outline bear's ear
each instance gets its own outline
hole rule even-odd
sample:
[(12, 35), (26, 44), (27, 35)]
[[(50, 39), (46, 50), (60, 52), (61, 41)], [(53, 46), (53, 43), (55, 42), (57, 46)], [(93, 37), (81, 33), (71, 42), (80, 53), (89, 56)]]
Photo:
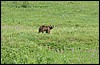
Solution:
[(54, 27), (54, 26), (55, 25), (51, 26)]
[(55, 25), (51, 25), (49, 26), (53, 26)]

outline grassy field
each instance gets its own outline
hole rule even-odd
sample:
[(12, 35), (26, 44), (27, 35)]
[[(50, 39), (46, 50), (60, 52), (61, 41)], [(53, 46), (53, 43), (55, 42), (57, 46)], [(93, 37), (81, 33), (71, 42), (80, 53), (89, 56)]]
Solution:
[[(99, 64), (99, 2), (97, 1), (1, 1), (1, 64)], [(40, 25), (54, 25), (54, 27), (51, 31), (51, 34), (41, 33), (39, 35), (38, 30), (38, 29)]]

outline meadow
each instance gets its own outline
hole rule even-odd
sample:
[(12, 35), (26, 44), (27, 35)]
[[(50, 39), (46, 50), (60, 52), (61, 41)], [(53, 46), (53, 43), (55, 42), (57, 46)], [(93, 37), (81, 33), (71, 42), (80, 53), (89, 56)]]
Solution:
[[(1, 64), (99, 64), (99, 1), (1, 1)], [(51, 31), (51, 34), (43, 33), (38, 33), (38, 27), (42, 25), (54, 25), (54, 27)]]

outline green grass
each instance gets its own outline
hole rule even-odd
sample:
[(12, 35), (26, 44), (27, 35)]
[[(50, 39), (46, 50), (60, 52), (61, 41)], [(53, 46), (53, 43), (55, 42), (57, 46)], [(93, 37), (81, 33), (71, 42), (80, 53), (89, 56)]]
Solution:
[[(25, 1), (20, 2), (18, 1), (1, 1), (1, 64), (99, 64), (99, 2), (97, 1)], [(39, 35), (38, 30), (38, 29), (40, 25), (52, 25), (56, 26), (51, 30), (51, 34), (41, 33)]]

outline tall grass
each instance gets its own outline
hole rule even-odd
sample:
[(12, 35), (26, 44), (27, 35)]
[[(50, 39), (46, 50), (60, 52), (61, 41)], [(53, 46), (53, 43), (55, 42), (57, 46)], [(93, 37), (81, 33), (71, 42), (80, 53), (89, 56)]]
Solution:
[[(99, 62), (99, 23), (98, 13), (99, 15), (99, 2), (97, 1), (1, 1), (1, 63), (4, 64), (98, 64)], [(51, 30), (51, 34), (42, 33), (38, 34), (38, 29), (40, 25), (54, 25), (54, 29)]]

